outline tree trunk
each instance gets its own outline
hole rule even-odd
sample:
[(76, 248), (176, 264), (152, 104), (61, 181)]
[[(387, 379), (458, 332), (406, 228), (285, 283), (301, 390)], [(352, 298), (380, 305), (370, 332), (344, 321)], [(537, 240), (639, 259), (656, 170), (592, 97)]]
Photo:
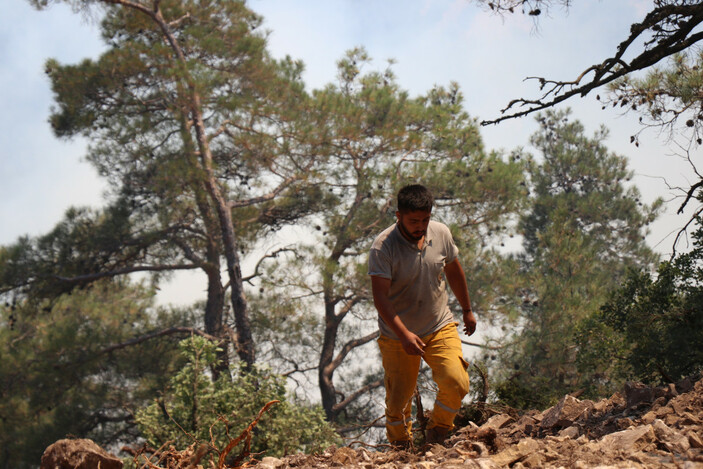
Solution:
[[(206, 333), (216, 337), (221, 340), (226, 340), (226, 334), (224, 333), (223, 312), (225, 301), (225, 290), (221, 281), (219, 257), (219, 253), (215, 251), (213, 257), (208, 259), (208, 264), (206, 271), (208, 281), (207, 296), (204, 321)], [(213, 369), (213, 378), (217, 379), (221, 372), (226, 372), (229, 368), (229, 357), (227, 347), (224, 347), (222, 351), (218, 353), (218, 363)], [(208, 249), (208, 257), (210, 257), (210, 249)]]
[(335, 421), (339, 410), (335, 410), (336, 400), (336, 390), (333, 381), (333, 377), (335, 369), (333, 365), (334, 356), (334, 352), (339, 326), (339, 321), (335, 314), (335, 306), (326, 290), (324, 295), (325, 307), (325, 329), (318, 368), (318, 374), (322, 405), (328, 421)]
[(255, 353), (247, 304), (244, 294), (238, 247), (229, 205), (222, 193), (218, 184), (212, 168), (212, 156), (204, 127), (199, 94), (192, 88), (192, 106), (191, 110), (196, 132), (196, 137), (201, 156), (202, 163), (206, 173), (205, 185), (217, 212), (221, 233), (225, 257), (227, 264), (230, 287), (231, 300), (236, 327), (237, 353), (248, 369), (252, 367), (255, 361)]

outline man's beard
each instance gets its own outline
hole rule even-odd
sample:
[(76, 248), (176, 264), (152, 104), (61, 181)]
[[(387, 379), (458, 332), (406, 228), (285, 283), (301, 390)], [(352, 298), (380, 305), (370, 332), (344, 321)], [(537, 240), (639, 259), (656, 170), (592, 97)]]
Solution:
[[(418, 242), (424, 237), (426, 233), (425, 231), (421, 231), (413, 233), (410, 233), (406, 228), (402, 222), (399, 222), (399, 225), (402, 232), (406, 237), (407, 238), (411, 240), (411, 241)], [(420, 234), (417, 237), (416, 234)]]

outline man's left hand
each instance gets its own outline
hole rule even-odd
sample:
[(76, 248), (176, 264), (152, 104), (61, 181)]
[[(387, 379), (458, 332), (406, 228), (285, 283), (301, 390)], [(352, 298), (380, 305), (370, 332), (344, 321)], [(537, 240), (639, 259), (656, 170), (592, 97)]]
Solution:
[(463, 314), (464, 326), (464, 330), (467, 335), (471, 335), (476, 331), (477, 321), (472, 311), (464, 311)]

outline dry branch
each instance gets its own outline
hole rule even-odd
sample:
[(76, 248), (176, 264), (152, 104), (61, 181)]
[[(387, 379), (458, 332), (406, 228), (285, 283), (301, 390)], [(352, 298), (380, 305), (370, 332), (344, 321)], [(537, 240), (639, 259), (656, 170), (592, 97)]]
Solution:
[[(584, 96), (594, 89), (599, 88), (636, 71), (644, 70), (665, 58), (689, 48), (703, 39), (703, 32), (694, 30), (703, 22), (703, 4), (668, 5), (664, 4), (651, 10), (642, 22), (633, 24), (630, 29), (630, 34), (618, 47), (616, 53), (599, 64), (592, 65), (584, 70), (577, 79), (570, 81), (558, 81), (537, 77), (527, 77), (539, 81), (541, 90), (547, 89), (539, 99), (518, 98), (511, 101), (501, 112), (502, 116), (496, 119), (482, 121), (481, 125), (497, 124), (502, 121), (524, 116), (551, 107), (576, 95)], [(651, 34), (652, 38), (645, 42), (645, 49), (628, 63), (622, 59), (625, 54), (637, 40), (644, 39), (646, 34)], [(592, 73), (592, 79), (582, 84), (582, 79)], [(515, 108), (526, 108), (520, 111), (508, 112)]]
[(249, 424), (249, 426), (235, 439), (230, 441), (223, 451), (219, 452), (219, 457), (217, 469), (223, 469), (225, 466), (226, 457), (228, 456), (229, 452), (245, 439), (250, 439), (250, 433), (257, 424), (264, 414), (266, 412), (274, 405), (281, 402), (277, 400), (274, 400), (267, 403), (259, 412), (255, 420)]

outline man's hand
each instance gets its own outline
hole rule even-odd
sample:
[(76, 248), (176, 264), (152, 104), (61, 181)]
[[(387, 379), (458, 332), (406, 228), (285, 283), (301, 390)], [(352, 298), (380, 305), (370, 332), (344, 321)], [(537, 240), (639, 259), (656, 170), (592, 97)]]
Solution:
[(401, 344), (405, 352), (410, 355), (417, 355), (424, 356), (424, 349), (426, 345), (418, 336), (408, 331), (406, 335), (400, 337)]
[(465, 333), (470, 336), (474, 333), (476, 329), (477, 321), (473, 313), (470, 309), (469, 311), (463, 311), (464, 329)]

